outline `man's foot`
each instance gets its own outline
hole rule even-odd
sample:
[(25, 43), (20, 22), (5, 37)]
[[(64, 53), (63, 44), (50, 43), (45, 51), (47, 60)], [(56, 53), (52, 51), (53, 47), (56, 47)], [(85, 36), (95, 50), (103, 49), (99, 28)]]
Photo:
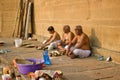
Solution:
[(37, 51), (38, 50), (41, 50), (44, 49), (38, 46), (36, 46)]
[(74, 53), (70, 52), (65, 54), (69, 57), (72, 57), (70, 56)]
[(42, 49), (45, 50), (49, 48), (47, 46)]
[(62, 53), (62, 55), (65, 55), (66, 54), (66, 50), (63, 50)]
[(71, 54), (70, 57), (72, 59), (78, 58), (79, 57), (73, 54)]

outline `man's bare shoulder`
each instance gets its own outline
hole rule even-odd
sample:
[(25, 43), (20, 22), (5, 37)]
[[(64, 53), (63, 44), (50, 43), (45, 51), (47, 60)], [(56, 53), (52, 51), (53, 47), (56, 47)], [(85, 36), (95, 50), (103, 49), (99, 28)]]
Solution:
[(82, 34), (81, 36), (86, 37), (88, 37), (87, 34), (83, 33)]
[(87, 40), (89, 40), (89, 38), (87, 34), (84, 33), (81, 35), (82, 39), (86, 41)]
[(59, 35), (58, 32), (55, 31), (53, 35)]
[(78, 39), (84, 39), (88, 36), (84, 33), (80, 34), (82, 35), (76, 35), (75, 37)]
[(70, 36), (75, 34), (73, 32), (69, 32), (68, 36), (69, 35)]
[(55, 31), (55, 34), (59, 34), (59, 33)]

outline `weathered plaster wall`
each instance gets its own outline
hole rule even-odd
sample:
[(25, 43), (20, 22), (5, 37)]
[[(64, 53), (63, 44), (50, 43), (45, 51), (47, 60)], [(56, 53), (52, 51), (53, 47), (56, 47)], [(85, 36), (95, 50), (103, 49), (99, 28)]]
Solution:
[(2, 5), (1, 7), (1, 1), (0, 4), (0, 32), (1, 32), (2, 20), (2, 14), (1, 9)]
[[(38, 0), (34, 0), (35, 19), (35, 33), (36, 35), (49, 36), (47, 30), (48, 26), (53, 25), (57, 31), (61, 34), (62, 34), (62, 26), (66, 24), (69, 24), (74, 32), (74, 26), (79, 24), (83, 26), (84, 32), (88, 34), (90, 37), (94, 53), (98, 53), (103, 55), (107, 57), (109, 55), (111, 55), (113, 59), (117, 60), (115, 61), (120, 61), (120, 22), (120, 4), (120, 0), (73, 0)], [(117, 55), (118, 58), (114, 57)]]
[(1, 18), (2, 18), (1, 15), (1, 11), (0, 13), (0, 33), (1, 31), (2, 21)]
[(1, 8), (1, 20), (2, 24), (1, 28), (2, 28), (0, 35), (2, 37), (12, 37), (12, 35), (15, 25), (15, 20), (16, 22), (18, 8), (19, 6), (18, 7), (19, 3), (18, 5), (19, 0), (0, 0), (1, 5), (0, 10)]

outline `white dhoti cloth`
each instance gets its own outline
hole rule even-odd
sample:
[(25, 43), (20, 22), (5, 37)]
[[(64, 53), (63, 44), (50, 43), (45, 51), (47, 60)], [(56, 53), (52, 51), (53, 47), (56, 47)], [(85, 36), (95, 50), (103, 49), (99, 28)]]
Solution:
[[(70, 50), (71, 52), (72, 50), (74, 55), (79, 57), (82, 58), (88, 57), (91, 53), (91, 51), (89, 50), (75, 49), (73, 48), (75, 47), (71, 47)], [(74, 49), (74, 50), (73, 51), (73, 49)]]
[(57, 44), (61, 41), (59, 40), (57, 40), (55, 41), (49, 44), (51, 45), (48, 46), (48, 50), (50, 50), (54, 48), (57, 48)]

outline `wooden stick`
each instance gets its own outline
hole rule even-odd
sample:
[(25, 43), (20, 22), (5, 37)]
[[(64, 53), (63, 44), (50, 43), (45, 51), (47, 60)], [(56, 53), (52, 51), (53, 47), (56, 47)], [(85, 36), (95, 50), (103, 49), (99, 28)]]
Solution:
[(31, 2), (29, 2), (27, 13), (27, 16), (25, 28), (25, 39), (29, 38), (28, 37), (28, 26), (30, 14), (31, 4)]
[[(19, 6), (18, 8), (17, 15), (14, 28), (13, 30), (12, 37), (14, 37), (16, 29), (18, 22), (18, 15), (20, 15), (20, 8)], [(20, 7), (20, 0), (19, 1), (19, 5)]]

